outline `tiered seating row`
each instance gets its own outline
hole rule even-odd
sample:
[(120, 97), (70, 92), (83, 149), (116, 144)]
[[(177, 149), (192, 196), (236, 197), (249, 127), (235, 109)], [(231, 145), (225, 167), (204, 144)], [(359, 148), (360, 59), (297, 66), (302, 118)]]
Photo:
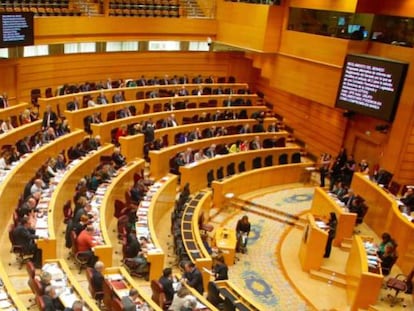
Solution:
[(179, 2), (176, 0), (138, 0), (140, 1), (132, 0), (116, 0), (110, 2), (109, 7), (109, 16), (128, 16), (151, 17), (179, 17)]
[(0, 12), (14, 12), (18, 13), (23, 12), (33, 12), (37, 16), (80, 16), (81, 14), (80, 10), (73, 9), (69, 7), (69, 0), (56, 1), (26, 0), (21, 0), (19, 1), (3, 1), (0, 5)]

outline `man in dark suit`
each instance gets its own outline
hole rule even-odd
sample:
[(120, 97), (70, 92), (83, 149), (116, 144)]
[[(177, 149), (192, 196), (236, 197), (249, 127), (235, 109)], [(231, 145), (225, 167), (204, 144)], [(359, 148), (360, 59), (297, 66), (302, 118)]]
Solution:
[(126, 164), (126, 160), (124, 156), (121, 154), (120, 149), (121, 148), (114, 148), (114, 151), (112, 155), (112, 161), (114, 162), (116, 170), (117, 169), (118, 169)]
[(187, 84), (189, 80), (187, 75), (182, 76), (184, 77), (180, 77), (179, 81), (181, 85), (182, 84)]
[(207, 150), (205, 153), (205, 155), (209, 158), (214, 158), (216, 154), (216, 145), (214, 144), (212, 144)]
[(35, 241), (39, 237), (35, 234), (35, 230), (31, 228), (28, 217), (24, 217), (21, 221), (21, 223), (16, 227), (12, 233), (15, 245), (21, 245), (23, 249), (24, 253), (33, 254), (33, 262), (36, 267), (40, 267), (42, 261), (41, 259), (42, 255), (41, 250), (37, 248)]
[(144, 76), (142, 75), (140, 79), (138, 80), (137, 81), (137, 85), (139, 86), (143, 86), (147, 85), (147, 81), (146, 81)]
[(185, 273), (184, 274), (184, 279), (187, 284), (195, 289), (196, 289), (202, 296), (204, 291), (203, 282), (203, 278), (201, 272), (196, 268), (195, 264), (191, 262), (187, 262), (184, 266)]
[(51, 127), (55, 128), (57, 124), (57, 120), (58, 120), (56, 113), (53, 111), (52, 110), (50, 105), (47, 105), (46, 107), (46, 111), (44, 112), (42, 126), (42, 130), (45, 130)]
[(117, 103), (125, 101), (125, 99), (121, 91), (117, 92), (113, 97), (113, 103)]
[(159, 280), (159, 281), (163, 287), (164, 292), (166, 296), (166, 300), (168, 301), (172, 301), (174, 294), (173, 284), (173, 280), (172, 269), (170, 268), (166, 268), (163, 270), (163, 274)]
[(74, 97), (73, 100), (67, 103), (67, 110), (71, 111), (75, 111), (81, 108), (80, 107), (79, 101), (77, 97)]
[(100, 105), (108, 104), (109, 102), (103, 91), (100, 91), (102, 92), (98, 95), (96, 101), (97, 99), (97, 104)]
[(7, 93), (3, 93), (2, 97), (1, 95), (0, 98), (0, 108), (8, 108), (9, 106)]
[(129, 295), (127, 296), (122, 297), (121, 302), (122, 302), (123, 310), (126, 311), (136, 311), (137, 309), (137, 304), (139, 304), (140, 303), (139, 298), (139, 294), (137, 290), (133, 288), (129, 290)]
[(58, 298), (55, 287), (53, 286), (47, 286), (45, 289), (45, 293), (42, 297), (45, 306), (44, 311), (59, 311), (64, 310), (64, 307)]
[(17, 143), (17, 147), (16, 145), (18, 152), (22, 155), (28, 153), (32, 152), (31, 151), (30, 141), (30, 137), (28, 136), (25, 137)]
[[(103, 292), (104, 278), (103, 273), (104, 269), (104, 265), (102, 261), (97, 261), (94, 266), (93, 272), (92, 273), (91, 284), (97, 293), (98, 292)], [(97, 297), (99, 298), (103, 298), (103, 294), (102, 297)]]

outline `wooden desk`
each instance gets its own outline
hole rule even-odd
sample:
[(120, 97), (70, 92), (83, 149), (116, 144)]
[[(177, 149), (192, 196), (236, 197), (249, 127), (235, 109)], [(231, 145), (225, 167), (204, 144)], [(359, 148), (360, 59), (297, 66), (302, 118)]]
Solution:
[(397, 264), (404, 274), (409, 274), (412, 270), (414, 259), (414, 224), (408, 221), (399, 210), (398, 205), (393, 195), (392, 195), (375, 183), (371, 181), (364, 175), (356, 173), (353, 178), (351, 186), (355, 193), (364, 198), (368, 207), (368, 211), (364, 218), (364, 222), (373, 229), (376, 234), (380, 236), (385, 232), (389, 232), (398, 244), (398, 257)]
[(0, 109), (0, 120), (5, 120), (10, 117), (15, 116), (19, 117), (18, 116), (26, 109), (29, 108), (29, 104), (27, 103), (20, 103), (6, 108)]
[(146, 292), (141, 289), (134, 280), (129, 274), (123, 267), (109, 267), (111, 268), (106, 268), (104, 274), (106, 279), (104, 289), (104, 303), (108, 310), (111, 310), (112, 300), (112, 294), (114, 294), (120, 299), (124, 296), (129, 294), (129, 290), (132, 288), (136, 289), (138, 292), (142, 301), (148, 304), (149, 307), (156, 311), (163, 311), (150, 297)]
[(160, 242), (157, 237), (157, 232), (163, 231), (167, 228), (160, 228), (161, 220), (165, 215), (166, 212), (170, 211), (175, 202), (177, 182), (177, 176), (170, 174), (169, 173), (168, 178), (165, 182), (164, 181), (156, 193), (152, 196), (148, 213), (148, 223), (151, 239), (154, 245), (159, 251), (155, 252), (148, 252), (147, 259), (150, 264), (149, 280), (157, 279), (161, 276), (164, 265), (165, 254), (163, 250)]
[(42, 120), (38, 120), (18, 127), (6, 133), (0, 134), (0, 146), (10, 145), (13, 146), (20, 140), (27, 136), (31, 136), (35, 134), (37, 132), (41, 130), (41, 128)]
[[(98, 311), (100, 310), (96, 303), (84, 289), (79, 283), (72, 273), (70, 269), (65, 260), (61, 259), (54, 259), (52, 260), (47, 260), (44, 264), (56, 264), (63, 272), (67, 279), (67, 285), (73, 289), (73, 293), (77, 296), (77, 299), (83, 301), (85, 305), (89, 310)], [(65, 305), (65, 307), (71, 308), (72, 306)]]
[(223, 166), (224, 171), (224, 175), (226, 175), (226, 167), (231, 163), (235, 163), (236, 169), (239, 163), (243, 161), (245, 162), (245, 168), (247, 172), (253, 169), (252, 161), (257, 157), (261, 157), (263, 159), (269, 155), (273, 156), (273, 161), (274, 165), (277, 165), (279, 156), (282, 154), (287, 154), (289, 159), (291, 159), (292, 154), (300, 151), (300, 149), (295, 147), (284, 147), (282, 148), (274, 148), (246, 151), (220, 156), (180, 167), (181, 179), (181, 183), (184, 184), (189, 183), (192, 192), (196, 192), (207, 187), (207, 175), (208, 171), (213, 170), (214, 172), (214, 176), (216, 176), (216, 170)]
[(100, 224), (104, 245), (99, 245), (95, 246), (94, 251), (95, 255), (98, 256), (101, 261), (103, 261), (106, 267), (111, 267), (113, 264), (113, 246), (108, 234), (108, 229), (114, 218), (114, 204), (115, 200), (125, 200), (125, 192), (134, 182), (134, 173), (140, 173), (144, 168), (145, 164), (145, 160), (137, 160), (137, 161), (128, 163), (127, 165), (119, 170), (119, 175), (113, 178), (112, 182), (108, 186), (102, 201), (100, 211)]
[(292, 183), (299, 182), (306, 167), (313, 165), (311, 162), (307, 163), (289, 164), (262, 168), (244, 172), (227, 178), (221, 181), (213, 181), (212, 185), (213, 193), (213, 205), (216, 207), (220, 207), (224, 205), (226, 199), (225, 196), (228, 193), (232, 193), (236, 196), (261, 189), (264, 189), (272, 186)]
[[(48, 219), (49, 233), (49, 241), (56, 241), (56, 237), (55, 233), (59, 231), (64, 218), (63, 211), (63, 206), (68, 200), (72, 202), (76, 187), (82, 177), (91, 173), (91, 168), (97, 167), (99, 164), (102, 156), (108, 156), (112, 154), (114, 146), (112, 144), (108, 144), (91, 154), (79, 160), (78, 164), (68, 170), (60, 181), (52, 195), (50, 202), (50, 210)], [(55, 249), (54, 253), (50, 253), (43, 248), (43, 258), (50, 259), (56, 258), (57, 254)], [(63, 257), (63, 254), (57, 257)]]
[(93, 113), (100, 113), (103, 120), (106, 120), (108, 112), (115, 112), (127, 106), (134, 106), (136, 110), (136, 114), (146, 114), (152, 112), (164, 110), (164, 104), (187, 101), (190, 103), (194, 103), (196, 108), (201, 108), (204, 103), (208, 103), (210, 101), (216, 101), (214, 107), (224, 106), (221, 102), (228, 100), (229, 98), (233, 100), (238, 99), (251, 100), (253, 106), (258, 95), (242, 94), (236, 94), (234, 95), (211, 95), (193, 96), (171, 97), (152, 98), (148, 99), (134, 100), (125, 101), (120, 103), (115, 103), (85, 108), (74, 111), (70, 111), (60, 108), (60, 110), (64, 110), (64, 114), (71, 128), (83, 128), (84, 124), (83, 122), (84, 118), (93, 115)]
[(254, 311), (259, 311), (263, 310), (263, 308), (259, 306), (248, 297), (245, 292), (240, 289), (230, 281), (226, 280), (227, 281), (217, 281), (215, 282), (221, 294), (222, 295), (228, 298), (233, 301), (233, 304), (240, 303), (244, 307), (249, 310)]
[[(140, 123), (151, 118), (155, 125), (156, 123), (161, 121), (174, 114), (176, 120), (179, 125), (194, 123), (191, 119), (195, 116), (199, 116), (204, 113), (212, 115), (218, 111), (223, 112), (228, 110), (238, 114), (243, 110), (247, 111), (247, 116), (250, 117), (253, 112), (261, 111), (265, 111), (267, 110), (266, 106), (238, 106), (234, 107), (222, 107), (200, 108), (157, 112), (137, 115), (126, 118), (118, 119), (97, 124), (91, 124), (91, 129), (94, 136), (99, 135), (103, 142), (111, 142), (111, 130), (118, 128), (122, 125), (131, 125), (136, 123)], [(185, 123), (186, 119), (192, 121)]]
[[(167, 90), (178, 91), (183, 85), (191, 95), (192, 90), (198, 90), (199, 86), (204, 87), (216, 88), (220, 87), (224, 89), (228, 88), (232, 88), (235, 90), (248, 88), (248, 83), (217, 83), (209, 84), (203, 83), (201, 84), (188, 84), (166, 85), (158, 85), (154, 86), (150, 85), (146, 86), (128, 87), (120, 88), (104, 89), (63, 95), (46, 98), (38, 98), (38, 103), (40, 106), (40, 110), (42, 113), (47, 105), (51, 105), (55, 111), (58, 104), (64, 105), (65, 108), (61, 107), (62, 111), (66, 109), (66, 104), (71, 101), (72, 101), (73, 97), (79, 97), (80, 103), (84, 95), (90, 95), (95, 99), (102, 91), (110, 102), (112, 102), (112, 97), (120, 91), (123, 93), (126, 100), (135, 100), (137, 92), (142, 93), (143, 98), (147, 98), (147, 93), (153, 91)], [(240, 94), (233, 94), (234, 97)]]
[(325, 248), (328, 238), (328, 232), (319, 228), (315, 222), (315, 220), (312, 214), (310, 212), (305, 216), (308, 222), (304, 230), (303, 234), (303, 238), (301, 239), (299, 253), (299, 259), (303, 270), (308, 272), (313, 269), (318, 270), (321, 266), (323, 258), (325, 252)]
[(330, 213), (334, 212), (336, 215), (338, 223), (337, 224), (336, 235), (332, 245), (339, 246), (344, 239), (352, 238), (353, 232), (356, 222), (357, 217), (356, 213), (350, 213), (345, 211), (323, 188), (317, 187), (315, 190), (311, 207), (311, 213), (316, 216), (325, 217), (323, 218), (329, 219)]
[[(252, 141), (255, 136), (259, 136), (262, 143), (264, 139), (287, 137), (288, 136), (287, 132), (267, 133), (254, 133), (230, 135), (203, 139), (185, 143), (186, 144), (174, 144), (159, 150), (154, 150), (149, 152), (149, 156), (151, 160), (151, 175), (155, 178), (159, 178), (169, 172), (170, 168), (170, 159), (179, 153), (183, 152), (189, 148), (193, 150), (198, 150), (201, 148), (206, 148), (214, 144), (218, 145), (221, 144), (232, 144), (238, 140), (245, 141), (243, 140)], [(123, 152), (130, 153), (126, 150), (135, 150), (133, 146), (136, 146), (132, 140), (126, 143), (123, 137), (120, 140), (121, 147)], [(210, 122), (205, 127), (209, 127), (215, 123), (214, 122)], [(246, 123), (254, 123), (254, 121), (249, 120), (245, 120)], [(156, 135), (158, 135), (158, 131), (156, 131)], [(197, 126), (201, 124), (197, 124)]]
[[(8, 206), (9, 208), (0, 209), (0, 227), (7, 228), (15, 207), (18, 205), (19, 198), (30, 178), (34, 176), (39, 168), (39, 166), (47, 161), (51, 156), (55, 156), (63, 150), (66, 150), (70, 147), (82, 141), (85, 135), (84, 131), (77, 130), (60, 137), (54, 141), (46, 145), (44, 145), (34, 152), (31, 153), (14, 168), (12, 173), (9, 174), (0, 186), (0, 200), (4, 206)], [(39, 247), (46, 247), (49, 241), (43, 241), (39, 240)], [(56, 242), (50, 241), (51, 244)], [(50, 245), (53, 249), (54, 246)]]
[(227, 266), (232, 266), (235, 262), (235, 256), (237, 240), (236, 231), (237, 230), (224, 227), (216, 228), (215, 238), (215, 242), (216, 246), (223, 254), (224, 259)]
[(346, 266), (346, 274), (348, 303), (351, 307), (352, 311), (363, 309), (367, 309), (371, 305), (375, 304), (379, 295), (383, 280), (382, 274), (372, 273), (368, 271), (368, 261), (366, 252), (361, 238), (356, 234), (353, 239), (351, 250), (349, 254)]
[(23, 302), (23, 298), (19, 296), (19, 295), (16, 290), (14, 285), (12, 284), (6, 271), (3, 265), (3, 263), (0, 263), (0, 278), (2, 281), (4, 286), (3, 289), (7, 294), (10, 297), (6, 300), (16, 309), (14, 310), (28, 310)]
[(208, 213), (211, 203), (211, 191), (197, 193), (186, 205), (181, 220), (181, 231), (183, 243), (187, 254), (190, 259), (197, 267), (203, 275), (203, 285), (206, 290), (210, 278), (210, 274), (205, 269), (211, 270), (212, 266), (212, 258), (208, 253), (204, 245), (200, 235), (199, 218), (202, 212)]

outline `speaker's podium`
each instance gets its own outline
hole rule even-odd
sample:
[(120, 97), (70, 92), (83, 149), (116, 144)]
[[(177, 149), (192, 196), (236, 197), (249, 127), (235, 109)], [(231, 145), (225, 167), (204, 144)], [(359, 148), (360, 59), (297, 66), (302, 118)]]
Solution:
[(312, 269), (319, 269), (322, 263), (325, 251), (325, 247), (328, 239), (328, 232), (321, 228), (320, 224), (317, 224), (312, 214), (308, 213), (306, 216), (307, 224), (304, 230), (302, 238), (300, 243), (299, 254), (299, 258), (301, 266), (304, 271), (309, 271)]
[(234, 264), (235, 260), (236, 245), (237, 243), (236, 230), (223, 227), (216, 229), (215, 238), (215, 242), (216, 246), (223, 254), (226, 265), (230, 266)]

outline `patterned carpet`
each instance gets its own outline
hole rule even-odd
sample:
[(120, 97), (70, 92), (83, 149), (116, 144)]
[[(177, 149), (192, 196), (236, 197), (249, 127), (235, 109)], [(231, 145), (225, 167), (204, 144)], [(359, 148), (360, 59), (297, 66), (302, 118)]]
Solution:
[[(249, 298), (259, 303), (264, 310), (313, 310), (291, 285), (285, 277), (279, 262), (277, 251), (277, 246), (285, 231), (290, 226), (250, 213), (244, 213), (240, 212), (226, 223), (228, 227), (234, 227), (242, 214), (248, 214), (252, 227), (248, 242), (248, 254), (238, 254), (240, 261), (235, 265), (230, 268), (229, 275), (230, 280), (237, 286), (242, 289), (251, 294)], [(297, 189), (282, 190), (251, 199), (253, 202), (294, 214), (298, 214), (309, 208), (312, 200), (313, 188), (295, 188)]]

